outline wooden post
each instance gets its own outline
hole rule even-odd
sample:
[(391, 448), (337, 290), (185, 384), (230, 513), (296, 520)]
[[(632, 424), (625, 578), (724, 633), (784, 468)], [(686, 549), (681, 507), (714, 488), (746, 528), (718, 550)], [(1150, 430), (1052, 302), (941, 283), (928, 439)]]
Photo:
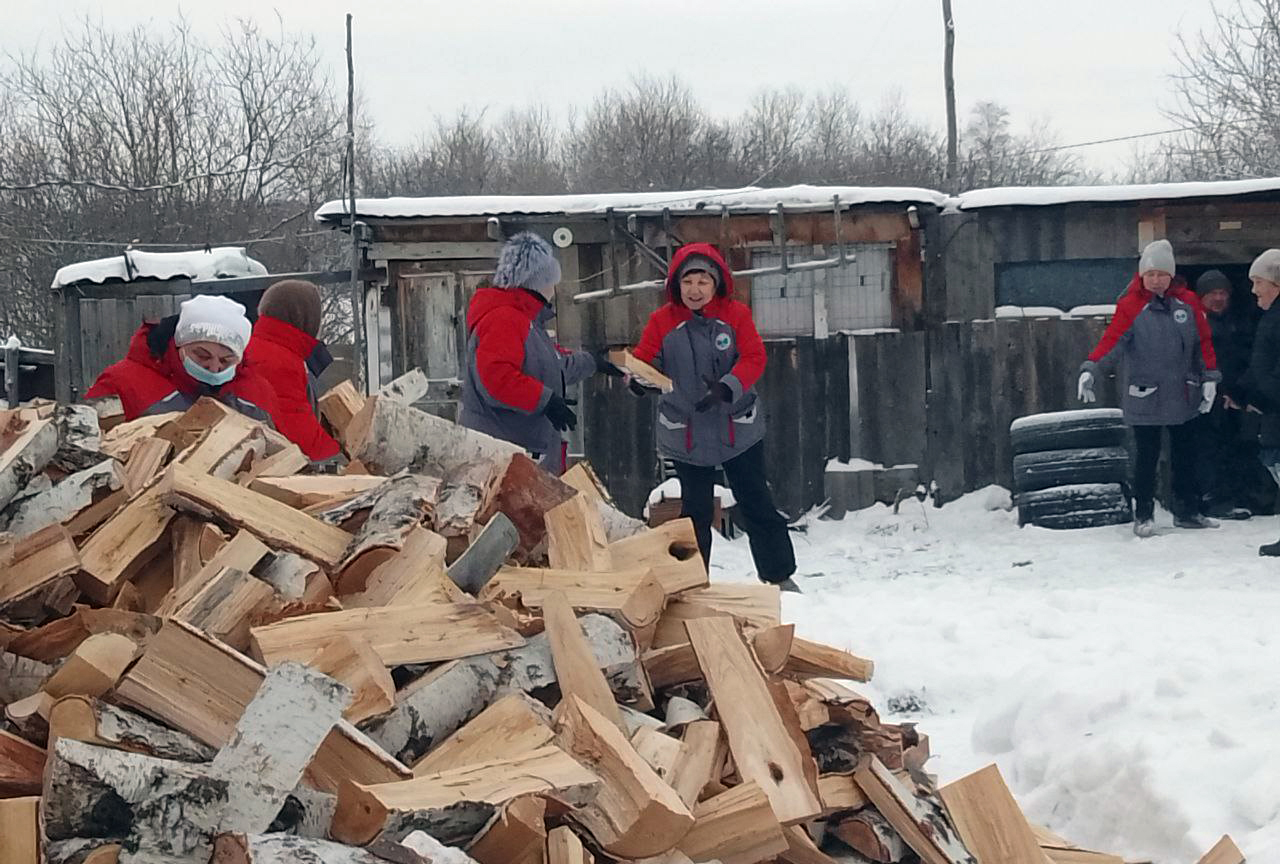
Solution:
[(4, 376), (8, 407), (12, 409), (17, 407), (20, 403), (20, 360), (21, 344), (16, 336), (11, 336), (4, 346)]
[(955, 29), (951, 0), (942, 0), (945, 35), (944, 76), (947, 115), (948, 149), (947, 174), (948, 192), (953, 194), (958, 192), (958, 137), (954, 77), (954, 63)]

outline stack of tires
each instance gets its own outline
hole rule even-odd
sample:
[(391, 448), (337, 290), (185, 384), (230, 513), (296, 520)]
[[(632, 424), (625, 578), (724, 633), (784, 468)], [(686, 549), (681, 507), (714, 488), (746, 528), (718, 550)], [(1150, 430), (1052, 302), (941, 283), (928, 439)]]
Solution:
[(1016, 419), (1011, 425), (1014, 489), (1020, 525), (1032, 524), (1051, 529), (1069, 529), (1121, 524), (1132, 521), (1128, 490), (1129, 456), (1126, 446), (1128, 434), (1119, 409), (1099, 408), (1032, 415)]

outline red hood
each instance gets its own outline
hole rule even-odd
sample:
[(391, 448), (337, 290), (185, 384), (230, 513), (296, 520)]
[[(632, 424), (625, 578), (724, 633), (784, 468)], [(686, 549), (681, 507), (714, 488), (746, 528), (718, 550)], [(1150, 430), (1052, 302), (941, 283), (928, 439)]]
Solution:
[(673, 304), (683, 307), (683, 303), (680, 297), (679, 286), (676, 276), (680, 267), (690, 256), (701, 255), (711, 259), (719, 269), (721, 278), (720, 285), (717, 290), (717, 297), (732, 298), (734, 291), (732, 273), (720, 252), (713, 245), (706, 243), (693, 243), (682, 246), (675, 254), (669, 265), (666, 284), (669, 299)]
[[(1201, 308), (1200, 299), (1188, 285), (1185, 279), (1180, 276), (1174, 276), (1166, 295), (1175, 297), (1197, 308)], [(1146, 303), (1156, 296), (1143, 286), (1141, 274), (1135, 274), (1127, 290), (1126, 295), (1140, 297)]]
[(318, 340), (300, 329), (286, 322), (268, 315), (260, 315), (253, 327), (252, 336), (284, 347), (304, 360), (315, 350)]
[(172, 382), (184, 393), (194, 393), (199, 391), (201, 385), (186, 372), (172, 339), (168, 342), (164, 354), (158, 358), (151, 353), (148, 341), (148, 336), (157, 324), (145, 321), (133, 335), (126, 355), (128, 359), (152, 369)]
[(501, 288), (486, 286), (477, 289), (469, 303), (466, 320), (468, 332), (473, 332), (482, 319), (497, 309), (514, 308), (532, 320), (547, 307), (546, 303), (528, 291), (520, 288)]

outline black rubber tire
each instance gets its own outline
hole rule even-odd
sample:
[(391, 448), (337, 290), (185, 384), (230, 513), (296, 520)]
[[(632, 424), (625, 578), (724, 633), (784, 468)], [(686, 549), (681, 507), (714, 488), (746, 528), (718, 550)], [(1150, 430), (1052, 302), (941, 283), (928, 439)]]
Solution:
[(1018, 497), (1019, 525), (1031, 524), (1052, 529), (1075, 529), (1128, 523), (1132, 519), (1128, 495), (1121, 484), (1074, 485), (1057, 487), (1025, 493)]
[(1013, 460), (1013, 473), (1015, 492), (1021, 493), (1061, 486), (1104, 483), (1123, 483), (1128, 479), (1129, 455), (1124, 447), (1066, 449), (1016, 455)]
[(1060, 411), (1053, 419), (1022, 426), (1016, 420), (1011, 426), (1010, 434), (1013, 453), (1017, 455), (1054, 450), (1124, 446), (1126, 442), (1128, 431), (1123, 422), (1122, 413), (1119, 409), (1088, 409), (1080, 411)]

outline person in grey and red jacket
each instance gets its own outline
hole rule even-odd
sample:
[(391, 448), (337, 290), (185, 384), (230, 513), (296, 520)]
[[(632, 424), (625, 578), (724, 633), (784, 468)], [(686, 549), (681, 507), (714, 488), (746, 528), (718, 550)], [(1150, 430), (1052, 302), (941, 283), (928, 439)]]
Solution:
[(735, 515), (746, 529), (759, 579), (795, 590), (791, 577), (797, 567), (786, 521), (774, 505), (764, 472), (764, 418), (754, 386), (766, 367), (765, 349), (747, 306), (733, 299), (733, 275), (718, 251), (710, 244), (696, 243), (681, 247), (671, 260), (666, 281), (668, 301), (651, 315), (633, 355), (657, 367), (673, 381), (674, 389), (661, 397), (658, 409), (658, 443), (661, 454), (673, 460), (681, 484), (682, 514), (692, 519), (704, 562), (709, 565), (716, 468), (721, 465), (736, 502)]
[(562, 271), (549, 244), (535, 233), (523, 232), (509, 238), (500, 254), (491, 286), (478, 288), (467, 310), (467, 358), (458, 423), (525, 448), (546, 469), (557, 476), (566, 470), (567, 445), (561, 434), (576, 427), (577, 417), (566, 402), (567, 389), (597, 372), (618, 375), (623, 374), (600, 354), (565, 350), (555, 343), (546, 328), (555, 315), (553, 299)]
[(1138, 270), (1097, 347), (1081, 366), (1077, 395), (1085, 403), (1096, 401), (1093, 389), (1095, 378), (1123, 361), (1123, 410), (1125, 423), (1132, 426), (1136, 445), (1134, 480), (1134, 533), (1141, 538), (1155, 534), (1153, 517), (1156, 472), (1163, 428), (1169, 430), (1174, 501), (1174, 525), (1183, 528), (1217, 527), (1217, 522), (1202, 515), (1195, 466), (1196, 453), (1195, 426), (1188, 422), (1213, 407), (1220, 378), (1208, 323), (1199, 301), (1184, 280), (1176, 279), (1173, 248), (1167, 240), (1156, 240), (1143, 250)]

